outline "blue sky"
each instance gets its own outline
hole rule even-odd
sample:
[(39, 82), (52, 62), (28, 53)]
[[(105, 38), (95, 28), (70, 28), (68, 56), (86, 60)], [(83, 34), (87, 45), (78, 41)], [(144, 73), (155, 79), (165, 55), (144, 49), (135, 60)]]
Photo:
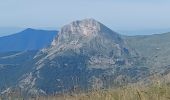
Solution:
[(50, 27), (54, 29), (59, 29), (59, 28), (73, 20), (88, 18), (94, 18), (98, 20), (114, 30), (128, 31), (147, 30), (162, 29), (170, 30), (170, 0), (0, 0), (0, 27), (14, 27), (25, 28), (29, 27), (34, 28)]

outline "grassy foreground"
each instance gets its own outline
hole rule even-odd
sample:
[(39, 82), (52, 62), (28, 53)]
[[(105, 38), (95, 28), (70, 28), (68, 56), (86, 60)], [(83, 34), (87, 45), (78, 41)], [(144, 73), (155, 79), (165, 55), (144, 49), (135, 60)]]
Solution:
[[(152, 85), (154, 86), (146, 87), (139, 87), (134, 86), (124, 87), (118, 89), (102, 90), (97, 90), (91, 91), (87, 93), (68, 94), (58, 95), (48, 96), (44, 96), (30, 97), (28, 100), (170, 100), (170, 86), (168, 85)], [(28, 99), (23, 99), (22, 97), (16, 96), (10, 96), (5, 99), (12, 100), (26, 100)], [(4, 100), (2, 99), (0, 99), (0, 100)]]

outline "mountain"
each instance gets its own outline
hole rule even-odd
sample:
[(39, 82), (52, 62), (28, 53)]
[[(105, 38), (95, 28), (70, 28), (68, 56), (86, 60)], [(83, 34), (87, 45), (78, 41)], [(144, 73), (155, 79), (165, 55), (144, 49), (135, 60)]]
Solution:
[(51, 94), (67, 92), (86, 91), (94, 89), (109, 88), (114, 88), (125, 85), (130, 85), (138, 83), (143, 84), (149, 84), (152, 80), (152, 76), (168, 82), (170, 74), (170, 62), (169, 64), (170, 56), (170, 33), (160, 34), (155, 35), (133, 36), (123, 36), (113, 31), (101, 23), (93, 19), (86, 19), (82, 20), (74, 21), (62, 27), (62, 28), (52, 41), (51, 39), (50, 46), (44, 48), (39, 51), (28, 51), (0, 53), (0, 79), (3, 81), (0, 81), (0, 89), (2, 94), (11, 90), (18, 88), (24, 93), (36, 95), (34, 94)]
[[(136, 52), (131, 49), (127, 46), (125, 42), (120, 35), (108, 28), (101, 23), (93, 19), (86, 19), (82, 20), (76, 21), (64, 26), (58, 34), (58, 35), (53, 41), (50, 47), (42, 50), (36, 55), (34, 59), (35, 63), (32, 71), (24, 75), (19, 82), (19, 87), (25, 90), (29, 93), (41, 93), (45, 94), (58, 93), (65, 91), (71, 91), (77, 88), (84, 90), (92, 89), (107, 88), (110, 86), (116, 86), (120, 85), (121, 81), (134, 82), (138, 80), (139, 78), (147, 76), (149, 72), (147, 68), (140, 66), (140, 62), (138, 62)], [(136, 66), (136, 61), (140, 67)]]
[(170, 33), (164, 33), (162, 34), (148, 35), (134, 36), (126, 37), (125, 39), (130, 48), (132, 48), (137, 52), (139, 56), (146, 60), (145, 66), (148, 66), (151, 70), (151, 74), (160, 74), (164, 76), (164, 74), (166, 74), (170, 72), (170, 40)]
[(4, 52), (17, 51), (38, 50), (46, 47), (50, 45), (51, 42), (56, 35), (57, 33), (57, 31), (51, 31), (37, 30), (28, 28), (28, 29), (25, 30), (21, 32), (14, 34), (8, 36), (0, 37), (0, 52)]
[(1, 78), (0, 85), (0, 89), (2, 90), (6, 89), (10, 87), (15, 87), (16, 84), (18, 84), (18, 81), (20, 77), (26, 73), (28, 73), (32, 68), (31, 64), (34, 63), (33, 60), (33, 59), (37, 52), (39, 50), (50, 45), (52, 41), (58, 32), (56, 31), (49, 31), (30, 29), (30, 28), (23, 31), (12, 35), (1, 37), (0, 38), (0, 80)]

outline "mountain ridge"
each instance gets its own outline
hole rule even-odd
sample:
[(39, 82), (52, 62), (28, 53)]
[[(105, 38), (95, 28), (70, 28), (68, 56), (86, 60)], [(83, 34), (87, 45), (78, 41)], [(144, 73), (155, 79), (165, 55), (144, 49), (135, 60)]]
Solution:
[(5, 52), (16, 51), (33, 50), (38, 50), (48, 46), (51, 42), (54, 37), (58, 32), (56, 31), (51, 31), (37, 30), (29, 28), (27, 29), (22, 31), (15, 34), (14, 34), (7, 36), (0, 37), (0, 52)]

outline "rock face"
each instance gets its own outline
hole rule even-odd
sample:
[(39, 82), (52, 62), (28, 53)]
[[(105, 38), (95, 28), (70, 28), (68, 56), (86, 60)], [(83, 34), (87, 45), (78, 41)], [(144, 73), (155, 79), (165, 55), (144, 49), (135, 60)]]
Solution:
[(71, 22), (73, 23), (64, 26), (59, 33), (59, 34), (56, 38), (52, 43), (52, 47), (45, 50), (44, 53), (48, 54), (46, 55), (48, 56), (43, 57), (39, 63), (43, 62), (43, 59), (52, 59), (59, 55), (60, 54), (61, 55), (67, 53), (74, 53), (79, 55), (80, 54), (85, 56), (88, 57), (89, 61), (89, 65), (94, 64), (96, 65), (98, 63), (99, 65), (103, 63), (103, 65), (110, 64), (114, 65), (116, 62), (116, 60), (113, 59), (116, 58), (118, 63), (119, 60), (127, 55), (129, 55), (129, 52), (125, 45), (124, 41), (122, 40), (120, 35), (114, 32), (102, 24), (98, 22), (93, 19), (84, 19), (86, 20)]
[[(123, 80), (126, 81), (136, 81), (141, 74), (147, 72), (148, 70), (144, 68), (142, 70), (139, 68), (133, 67), (135, 63), (134, 62), (132, 56), (135, 56), (135, 53), (126, 46), (126, 42), (122, 39), (120, 35), (114, 32), (99, 22), (93, 19), (84, 19), (86, 20), (75, 21), (63, 27), (56, 38), (52, 41), (51, 47), (41, 50), (35, 57), (35, 63), (34, 67), (31, 72), (24, 75), (19, 84), (20, 87), (26, 90), (31, 93), (33, 92), (40, 93), (53, 93), (65, 91), (69, 91), (73, 90), (77, 88), (84, 90), (100, 88), (106, 88), (113, 85), (120, 85), (119, 82)], [(131, 69), (131, 72), (128, 70)]]

